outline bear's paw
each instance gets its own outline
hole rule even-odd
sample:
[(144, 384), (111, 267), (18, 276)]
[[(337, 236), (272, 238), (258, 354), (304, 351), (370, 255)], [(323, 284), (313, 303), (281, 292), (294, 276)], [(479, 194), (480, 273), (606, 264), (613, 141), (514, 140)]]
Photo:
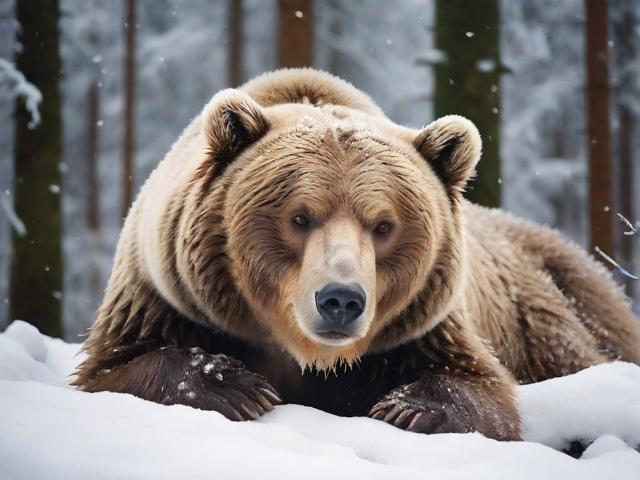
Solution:
[[(453, 423), (463, 425), (456, 417), (456, 413), (450, 406), (425, 398), (416, 392), (415, 387), (411, 384), (393, 390), (373, 406), (369, 413), (369, 417), (380, 420), (411, 432), (426, 433), (441, 433), (453, 431), (449, 427)], [(472, 431), (466, 429), (462, 431)]]
[(413, 383), (395, 388), (374, 405), (369, 413), (370, 417), (381, 420), (408, 431), (423, 433), (466, 433), (478, 431), (488, 437), (501, 440), (520, 440), (518, 414), (501, 401), (499, 392), (495, 390), (495, 383), (492, 387), (476, 382), (454, 378), (444, 375), (434, 375)]
[(173, 353), (181, 357), (181, 374), (174, 376), (171, 386), (167, 386), (162, 403), (169, 404), (182, 404), (205, 410), (215, 410), (231, 420), (238, 421), (252, 420), (269, 411), (282, 402), (279, 395), (263, 376), (247, 370), (241, 361), (223, 354), (210, 354), (199, 348), (196, 347)]

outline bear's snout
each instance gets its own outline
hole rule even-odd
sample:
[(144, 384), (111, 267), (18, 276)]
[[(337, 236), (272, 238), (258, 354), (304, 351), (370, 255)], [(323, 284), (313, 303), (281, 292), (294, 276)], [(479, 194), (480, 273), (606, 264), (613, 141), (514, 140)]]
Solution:
[(355, 320), (359, 318), (365, 310), (366, 302), (366, 296), (364, 291), (360, 285), (356, 284), (347, 285), (336, 283), (329, 283), (320, 291), (315, 293), (315, 299), (316, 307), (323, 320), (316, 332), (320, 336), (333, 339), (350, 337), (356, 335), (352, 328)]

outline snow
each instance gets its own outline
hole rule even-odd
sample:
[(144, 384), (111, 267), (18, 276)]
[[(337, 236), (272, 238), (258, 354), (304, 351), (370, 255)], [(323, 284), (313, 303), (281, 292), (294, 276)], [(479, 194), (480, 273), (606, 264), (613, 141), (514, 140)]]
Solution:
[(3, 58), (0, 58), (0, 85), (7, 83), (12, 86), (9, 95), (10, 98), (23, 97), (25, 101), (25, 106), (27, 110), (31, 115), (31, 119), (28, 124), (28, 128), (34, 128), (38, 126), (41, 120), (40, 114), (38, 106), (42, 101), (42, 95), (39, 89), (27, 80), (23, 74), (16, 68), (14, 64)]
[[(526, 442), (500, 443), (475, 434), (424, 435), (405, 432), (378, 421), (365, 418), (341, 418), (311, 408), (294, 405), (281, 406), (255, 422), (233, 423), (215, 412), (206, 412), (182, 406), (162, 406), (127, 395), (108, 393), (88, 394), (69, 387), (70, 374), (83, 355), (76, 355), (80, 346), (45, 337), (25, 322), (15, 321), (0, 337), (0, 479), (45, 478), (49, 479), (176, 478), (336, 478), (423, 478), (427, 475), (447, 479), (554, 478), (573, 479), (637, 479), (640, 468), (640, 453), (633, 449), (640, 443), (640, 367), (622, 362), (594, 367), (571, 376), (519, 388)], [(580, 438), (590, 444), (579, 461), (557, 450)]]
[(26, 227), (22, 221), (18, 216), (15, 211), (8, 196), (5, 195), (0, 198), (0, 205), (6, 216), (9, 222), (18, 236), (23, 237), (26, 235), (27, 231)]
[[(539, 442), (554, 448), (565, 448), (573, 440), (593, 440), (605, 434), (613, 435), (619, 438), (618, 443), (624, 442), (636, 447), (640, 446), (640, 367), (628, 363), (618, 362), (613, 364), (595, 366), (573, 375), (526, 386), (520, 388), (520, 401), (524, 419), (523, 429), (528, 440)], [(602, 438), (608, 445), (612, 443)], [(553, 404), (549, 403), (553, 397)]]

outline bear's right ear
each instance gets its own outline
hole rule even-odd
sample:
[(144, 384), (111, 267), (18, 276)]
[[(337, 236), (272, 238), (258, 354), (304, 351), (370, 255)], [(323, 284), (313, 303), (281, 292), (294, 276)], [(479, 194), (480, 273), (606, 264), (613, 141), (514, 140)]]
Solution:
[(469, 180), (474, 175), (476, 166), (480, 158), (482, 145), (480, 134), (472, 122), (463, 117), (455, 115), (448, 115), (436, 120), (419, 132), (413, 141), (413, 145), (429, 164), (444, 184), (450, 194), (457, 195), (461, 193)]
[(240, 90), (232, 89), (226, 89), (217, 93), (205, 107), (202, 114), (203, 120), (202, 129), (206, 139), (210, 157), (216, 164), (216, 170), (220, 172), (237, 157), (240, 152), (265, 135), (269, 129), (269, 123), (262, 107), (255, 102), (250, 96)]

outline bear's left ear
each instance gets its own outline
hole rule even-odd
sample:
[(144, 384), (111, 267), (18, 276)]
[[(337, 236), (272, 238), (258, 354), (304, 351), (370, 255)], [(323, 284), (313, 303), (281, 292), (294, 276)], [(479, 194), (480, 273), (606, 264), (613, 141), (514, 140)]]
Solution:
[(472, 122), (463, 117), (455, 115), (449, 115), (436, 120), (419, 132), (412, 143), (420, 154), (425, 158), (451, 194), (460, 194), (469, 180), (473, 175), (481, 154), (481, 138), (477, 129)]
[(223, 170), (243, 150), (266, 134), (269, 129), (269, 123), (262, 107), (255, 102), (250, 96), (240, 90), (232, 89), (219, 91), (206, 106), (203, 111), (203, 132), (207, 141), (209, 153), (212, 161), (216, 162), (218, 172)]

